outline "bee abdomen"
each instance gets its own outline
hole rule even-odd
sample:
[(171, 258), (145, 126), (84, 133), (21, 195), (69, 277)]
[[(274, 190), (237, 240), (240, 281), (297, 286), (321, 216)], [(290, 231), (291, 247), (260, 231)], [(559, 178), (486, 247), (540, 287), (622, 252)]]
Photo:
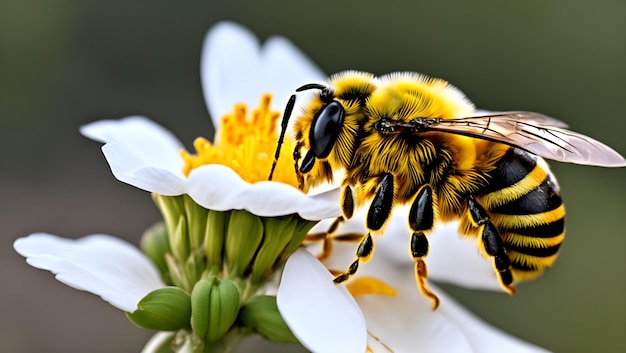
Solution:
[(477, 197), (486, 209), (492, 222), (499, 230), (511, 262), (512, 272), (516, 281), (534, 278), (540, 274), (555, 261), (564, 236), (564, 219), (565, 211), (559, 192), (559, 187), (554, 177), (542, 159), (519, 149), (512, 148), (502, 158), (493, 172), (490, 185), (484, 189), (488, 192)]

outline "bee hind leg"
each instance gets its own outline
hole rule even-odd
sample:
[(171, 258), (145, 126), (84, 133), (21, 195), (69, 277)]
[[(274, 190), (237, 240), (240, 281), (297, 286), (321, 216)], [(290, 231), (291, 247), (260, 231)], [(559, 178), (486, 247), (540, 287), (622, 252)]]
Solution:
[(487, 254), (493, 258), (494, 267), (498, 275), (498, 279), (502, 288), (510, 294), (515, 294), (515, 289), (512, 284), (513, 280), (511, 270), (511, 263), (502, 239), (497, 228), (489, 219), (485, 209), (474, 200), (474, 198), (468, 198), (468, 204), (470, 213), (475, 223), (482, 228), (482, 243)]
[(411, 237), (410, 248), (411, 254), (415, 262), (415, 275), (418, 286), (423, 295), (432, 300), (434, 311), (439, 305), (439, 299), (426, 285), (426, 280), (428, 275), (427, 268), (424, 258), (428, 254), (429, 246), (427, 238), (424, 232), (432, 229), (434, 222), (433, 194), (432, 189), (429, 185), (424, 185), (418, 192), (412, 204), (409, 214), (409, 226), (413, 232)]
[[(378, 178), (378, 187), (376, 193), (368, 211), (366, 226), (369, 231), (362, 238), (356, 250), (356, 258), (348, 268), (346, 272), (342, 273), (335, 277), (334, 282), (341, 283), (347, 280), (356, 273), (361, 262), (367, 262), (373, 254), (374, 248), (373, 238), (370, 231), (379, 231), (389, 218), (393, 206), (394, 196), (394, 179), (392, 173), (385, 173)], [(345, 207), (346, 202), (353, 197), (351, 189), (347, 188), (344, 192), (344, 196), (342, 202), (344, 214), (348, 213)]]

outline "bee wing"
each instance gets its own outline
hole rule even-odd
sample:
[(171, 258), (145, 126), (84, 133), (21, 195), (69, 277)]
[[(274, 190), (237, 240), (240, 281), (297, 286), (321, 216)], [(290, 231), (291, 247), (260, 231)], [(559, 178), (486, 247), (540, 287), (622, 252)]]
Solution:
[(426, 130), (446, 132), (499, 142), (520, 148), (542, 157), (559, 161), (587, 165), (610, 167), (617, 167), (626, 166), (626, 160), (617, 152), (603, 143), (584, 135), (565, 129), (567, 125), (556, 119), (538, 113), (528, 112), (505, 112), (501, 113), (479, 112), (476, 116), (454, 119), (440, 119)]
[(536, 112), (516, 111), (499, 112), (484, 110), (476, 110), (475, 113), (470, 118), (478, 117), (482, 117), (489, 116), (493, 117), (498, 116), (507, 116), (514, 119), (519, 119), (531, 124), (535, 124), (545, 126), (549, 126), (553, 127), (566, 129), (569, 127), (566, 123), (562, 121)]

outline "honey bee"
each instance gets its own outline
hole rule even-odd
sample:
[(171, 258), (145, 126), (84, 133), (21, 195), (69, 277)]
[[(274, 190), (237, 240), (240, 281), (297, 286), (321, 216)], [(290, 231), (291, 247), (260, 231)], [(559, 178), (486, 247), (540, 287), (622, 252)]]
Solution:
[[(334, 279), (336, 283), (344, 282), (357, 272), (360, 263), (372, 257), (374, 246), (373, 235), (381, 234), (395, 205), (410, 205), (408, 220), (410, 253), (415, 263), (416, 281), (421, 292), (438, 306), (439, 298), (426, 286), (427, 268), (425, 260), (429, 249), (427, 234), (437, 222), (459, 220), (459, 235), (477, 237), (481, 253), (491, 260), (501, 287), (510, 294), (516, 292), (513, 283), (537, 277), (554, 262), (564, 237), (564, 207), (557, 182), (543, 158), (572, 163), (610, 167), (626, 167), (626, 160), (611, 148), (591, 138), (568, 130), (563, 122), (538, 113), (521, 111), (499, 112), (478, 111), (460, 90), (444, 80), (409, 72), (393, 73), (380, 77), (365, 72), (347, 71), (332, 75), (328, 85), (310, 84), (300, 87), (296, 91), (317, 91), (293, 124), (296, 143), (294, 154), (296, 172), (302, 189), (324, 182), (332, 182), (334, 175), (342, 174), (341, 215), (325, 234), (325, 244), (330, 241), (339, 223), (353, 215), (355, 208), (369, 203), (365, 235), (361, 235), (354, 262)], [(282, 123), (282, 130), (275, 157), (276, 161), (295, 103), (295, 94), (286, 108)], [(331, 246), (324, 246), (322, 257), (326, 256)]]

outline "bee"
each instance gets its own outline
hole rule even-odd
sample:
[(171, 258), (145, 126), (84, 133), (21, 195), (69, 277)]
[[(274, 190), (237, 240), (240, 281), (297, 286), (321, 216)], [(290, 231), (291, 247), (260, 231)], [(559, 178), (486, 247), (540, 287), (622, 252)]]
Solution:
[[(521, 111), (499, 112), (478, 111), (460, 90), (444, 80), (409, 72), (393, 73), (378, 77), (366, 72), (348, 71), (332, 75), (328, 85), (306, 84), (295, 91), (316, 91), (293, 124), (296, 146), (294, 151), (295, 167), (301, 189), (332, 181), (335, 175), (342, 175), (341, 215), (324, 235), (324, 256), (329, 255), (331, 238), (339, 223), (353, 215), (355, 208), (369, 204), (366, 222), (367, 233), (360, 236), (355, 258), (346, 271), (335, 276), (335, 283), (344, 282), (357, 272), (360, 263), (368, 261), (374, 250), (373, 235), (381, 235), (395, 205), (410, 205), (408, 216), (409, 249), (415, 264), (415, 276), (419, 289), (437, 307), (440, 299), (426, 286), (427, 270), (425, 259), (429, 250), (427, 235), (436, 223), (459, 220), (459, 235), (477, 238), (479, 251), (491, 261), (502, 288), (510, 294), (515, 292), (514, 283), (535, 278), (554, 263), (565, 234), (564, 219), (565, 211), (557, 181), (543, 158), (578, 164), (611, 167), (626, 167), (626, 160), (611, 148), (589, 137), (568, 130), (563, 122), (538, 113)], [(295, 103), (295, 94), (288, 103), (281, 125), (282, 129), (275, 156), (276, 162)]]

